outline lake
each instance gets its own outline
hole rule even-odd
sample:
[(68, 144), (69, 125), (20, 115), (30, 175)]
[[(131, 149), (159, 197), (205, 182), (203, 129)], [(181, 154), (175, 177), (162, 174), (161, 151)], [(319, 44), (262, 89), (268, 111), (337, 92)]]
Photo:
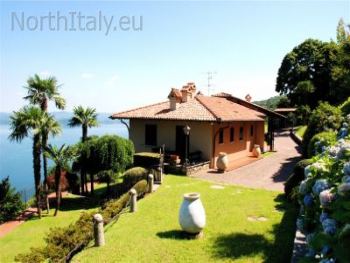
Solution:
[[(10, 133), (9, 125), (2, 122), (0, 125), (0, 179), (9, 176), (12, 185), (19, 191), (24, 191), (31, 194), (33, 193), (34, 186), (34, 182), (32, 156), (32, 142), (31, 138), (26, 138), (20, 143), (8, 141), (8, 137)], [(59, 146), (63, 144), (70, 145), (79, 142), (82, 132), (80, 127), (72, 128), (68, 127), (66, 121), (60, 120), (62, 131), (61, 135), (50, 139), (49, 143), (54, 144)], [(113, 121), (108, 120), (101, 123), (99, 127), (89, 129), (89, 135), (102, 135), (109, 134), (118, 135), (127, 139), (128, 133), (126, 127), (117, 120)]]

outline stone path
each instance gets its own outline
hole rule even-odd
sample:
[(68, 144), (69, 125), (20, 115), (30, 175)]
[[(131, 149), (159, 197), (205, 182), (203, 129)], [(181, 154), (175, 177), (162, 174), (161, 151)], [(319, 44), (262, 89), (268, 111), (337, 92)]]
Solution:
[(215, 170), (203, 171), (196, 173), (192, 176), (216, 182), (239, 185), (255, 188), (261, 188), (271, 190), (283, 191), (284, 185), (283, 184), (291, 173), (296, 162), (300, 160), (300, 151), (299, 147), (292, 139), (289, 134), (289, 131), (284, 131), (275, 134), (275, 148), (276, 152), (271, 155), (244, 166), (225, 173), (217, 173)]
[(36, 208), (29, 208), (26, 210), (19, 216), (14, 220), (9, 221), (4, 223), (0, 225), (0, 237), (2, 237), (4, 236), (23, 223), (37, 211)]

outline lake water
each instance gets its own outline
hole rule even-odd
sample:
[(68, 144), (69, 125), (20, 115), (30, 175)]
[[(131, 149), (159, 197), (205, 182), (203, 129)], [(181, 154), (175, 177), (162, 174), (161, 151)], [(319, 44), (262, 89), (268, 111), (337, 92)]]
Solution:
[[(0, 179), (9, 176), (12, 185), (19, 191), (24, 191), (28, 194), (33, 192), (34, 184), (32, 153), (32, 142), (31, 138), (26, 138), (20, 143), (8, 141), (8, 137), (10, 133), (8, 124), (0, 124)], [(54, 144), (59, 146), (63, 144), (70, 145), (79, 142), (82, 132), (80, 127), (72, 128), (68, 127), (64, 124), (61, 124), (62, 130), (61, 135), (50, 139), (49, 143)], [(118, 135), (127, 139), (128, 133), (126, 127), (118, 121), (112, 122), (114, 123), (102, 124), (98, 127), (89, 129), (89, 135), (102, 135), (109, 134)]]

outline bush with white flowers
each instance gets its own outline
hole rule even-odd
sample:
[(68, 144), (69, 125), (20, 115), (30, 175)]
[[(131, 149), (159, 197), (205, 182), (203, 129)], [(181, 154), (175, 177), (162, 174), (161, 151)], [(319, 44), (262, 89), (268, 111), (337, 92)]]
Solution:
[(301, 206), (301, 214), (297, 221), (297, 226), (306, 236), (308, 250), (303, 259), (304, 262), (320, 262), (324, 263), (337, 262), (350, 262), (350, 144), (349, 127), (348, 123), (350, 119), (348, 115), (347, 120), (338, 131), (336, 143), (323, 148), (319, 154), (313, 157), (313, 163), (304, 169), (305, 179), (300, 183), (298, 195), (298, 200)]

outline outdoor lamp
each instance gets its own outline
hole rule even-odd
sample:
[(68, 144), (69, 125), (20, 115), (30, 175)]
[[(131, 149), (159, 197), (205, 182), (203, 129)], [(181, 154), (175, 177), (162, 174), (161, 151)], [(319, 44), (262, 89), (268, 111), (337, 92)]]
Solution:
[(184, 126), (183, 130), (186, 136), (187, 135), (188, 136), (190, 132), (191, 128), (187, 125), (185, 126)]

